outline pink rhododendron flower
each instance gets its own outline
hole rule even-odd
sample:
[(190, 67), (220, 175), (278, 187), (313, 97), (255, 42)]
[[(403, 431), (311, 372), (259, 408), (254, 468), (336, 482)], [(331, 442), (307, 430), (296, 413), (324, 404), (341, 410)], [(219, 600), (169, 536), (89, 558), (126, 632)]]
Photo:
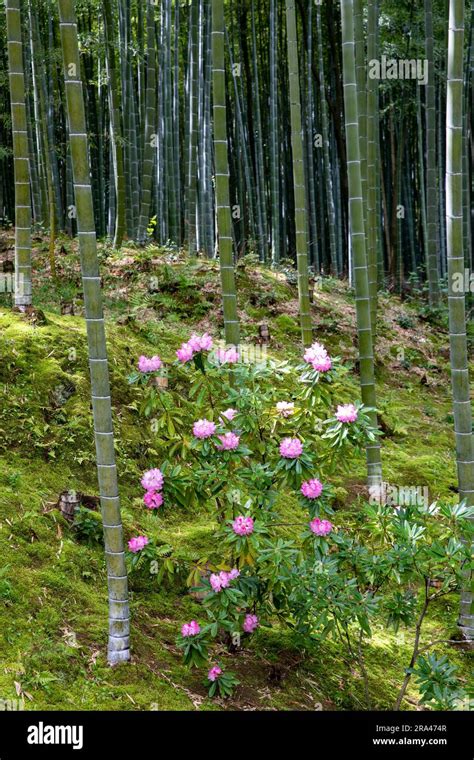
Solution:
[(200, 347), (202, 351), (203, 350), (207, 351), (211, 350), (213, 346), (213, 342), (212, 338), (208, 333), (204, 333), (199, 339), (200, 343)]
[(219, 574), (211, 574), (210, 579), (209, 577), (210, 584), (214, 592), (218, 592), (221, 591), (222, 587), (222, 579), (221, 579)]
[(306, 349), (304, 356), (304, 361), (312, 365), (315, 371), (325, 372), (331, 369), (332, 365), (332, 361), (323, 345), (316, 342), (311, 345), (311, 347)]
[(190, 623), (187, 623), (182, 626), (181, 633), (183, 637), (195, 636), (195, 635), (199, 634), (201, 630), (199, 624), (195, 620), (191, 620)]
[(164, 481), (164, 477), (160, 469), (156, 468), (149, 470), (145, 472), (141, 480), (141, 484), (145, 490), (161, 491), (163, 486)]
[(193, 435), (197, 438), (201, 439), (205, 439), (210, 437), (214, 434), (216, 430), (216, 426), (214, 422), (204, 419), (202, 419), (195, 422), (193, 426)]
[(222, 669), (218, 666), (214, 666), (209, 670), (208, 675), (208, 679), (213, 682), (217, 680), (222, 673)]
[(199, 336), (195, 334), (192, 335), (187, 344), (194, 352), (207, 351), (211, 350), (213, 346), (213, 342), (212, 337), (207, 333), (202, 334), (204, 335)]
[(240, 571), (236, 568), (233, 568), (230, 572), (222, 571), (218, 573), (211, 574), (210, 579), (209, 578), (212, 589), (217, 593), (220, 592), (223, 588), (227, 588), (232, 580), (234, 580), (240, 575)]
[(152, 490), (145, 492), (144, 498), (144, 502), (148, 509), (155, 509), (160, 507), (163, 503), (163, 494)]
[(254, 528), (254, 521), (251, 517), (247, 517), (240, 515), (232, 522), (232, 527), (235, 534), (243, 536), (249, 535), (253, 532)]
[(128, 547), (131, 552), (136, 553), (140, 551), (149, 543), (149, 539), (145, 536), (139, 536), (133, 538), (128, 541)]
[(303, 452), (303, 446), (300, 440), (296, 438), (288, 438), (283, 439), (280, 445), (279, 450), (282, 457), (290, 459), (294, 459), (299, 457)]
[(350, 423), (356, 421), (358, 416), (358, 413), (356, 408), (353, 404), (349, 403), (350, 404), (338, 405), (336, 414), (335, 415), (337, 419), (341, 422), (346, 423)]
[(234, 450), (238, 448), (240, 440), (239, 436), (232, 432), (228, 432), (218, 436), (219, 440), (221, 441), (221, 445), (217, 445), (217, 449), (221, 451), (228, 450)]
[(310, 530), (316, 535), (320, 536), (324, 536), (328, 534), (332, 531), (333, 527), (330, 521), (324, 519), (314, 518), (310, 523)]
[(301, 486), (301, 491), (304, 496), (309, 499), (315, 499), (319, 497), (322, 493), (323, 487), (322, 483), (317, 479), (310, 479), (310, 480), (303, 482)]
[(294, 415), (294, 403), (282, 401), (276, 404), (276, 408), (279, 415), (285, 418)]
[(233, 346), (228, 349), (218, 349), (216, 352), (216, 357), (220, 364), (231, 364), (239, 362), (239, 355), (237, 349)]
[(259, 620), (257, 616), (253, 614), (247, 614), (244, 621), (243, 626), (243, 630), (248, 633), (252, 633), (259, 625)]
[(187, 343), (182, 343), (181, 348), (176, 351), (177, 359), (183, 363), (189, 362), (194, 356), (194, 351), (192, 347)]
[(139, 357), (138, 366), (139, 372), (146, 373), (153, 372), (159, 370), (162, 366), (162, 362), (159, 356), (156, 355), (150, 358), (143, 355)]
[(238, 413), (237, 409), (230, 408), (221, 413), (221, 417), (222, 417), (229, 421), (232, 421)]

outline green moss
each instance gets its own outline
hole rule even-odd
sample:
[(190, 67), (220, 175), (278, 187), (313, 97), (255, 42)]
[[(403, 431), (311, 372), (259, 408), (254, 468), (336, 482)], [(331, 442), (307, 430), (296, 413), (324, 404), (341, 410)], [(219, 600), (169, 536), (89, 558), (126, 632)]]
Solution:
[[(203, 614), (200, 605), (181, 584), (159, 587), (146, 570), (132, 579), (133, 662), (110, 670), (104, 661), (107, 625), (106, 579), (102, 546), (81, 541), (55, 507), (60, 493), (69, 487), (93, 496), (97, 493), (84, 319), (58, 316), (58, 293), (41, 275), (35, 303), (46, 312), (47, 325), (35, 327), (24, 317), (0, 308), (0, 568), (6, 568), (0, 578), (0, 696), (16, 698), (15, 682), (22, 684), (26, 709), (171, 710), (257, 709), (365, 709), (362, 676), (338, 643), (328, 640), (304, 652), (295, 634), (278, 626), (263, 627), (232, 656), (219, 644), (215, 653), (243, 682), (229, 703), (209, 701), (201, 676), (184, 668), (174, 640), (183, 621)], [(152, 248), (102, 252), (107, 261), (106, 292), (107, 328), (124, 525), (127, 536), (137, 529), (173, 547), (177, 557), (219, 559), (214, 518), (209, 512), (179, 510), (152, 515), (142, 509), (137, 486), (139, 474), (147, 465), (147, 432), (137, 416), (135, 391), (126, 380), (139, 355), (158, 351), (165, 361), (173, 361), (175, 349), (193, 330), (209, 329), (217, 339), (222, 333), (217, 263), (198, 260), (192, 263), (174, 250)], [(432, 497), (452, 498), (456, 482), (447, 365), (437, 357), (447, 338), (428, 325), (419, 326), (424, 342), (412, 345), (410, 331), (397, 325), (398, 300), (383, 296), (378, 343), (379, 402), (387, 434), (383, 440), (384, 479), (398, 485), (428, 485)], [(248, 266), (238, 272), (239, 306), (246, 317), (242, 334), (256, 338), (259, 322), (267, 320), (271, 332), (270, 355), (283, 359), (300, 355), (298, 320), (287, 304), (296, 302), (296, 291), (278, 272)], [(374, 708), (391, 708), (411, 655), (413, 630), (396, 636), (379, 622), (365, 648)], [(346, 360), (354, 361), (354, 295), (339, 281), (325, 280), (312, 310), (317, 338)], [(335, 473), (337, 521), (354, 520), (365, 480), (365, 461), (362, 455), (351, 462), (350, 473)], [(439, 639), (439, 631), (455, 630), (457, 601), (455, 596), (430, 612), (424, 640)], [(66, 287), (80, 289), (75, 242), (68, 242), (68, 254), (60, 258)], [(283, 518), (304, 519), (296, 500), (282, 493), (278, 505)], [(359, 396), (357, 375), (349, 373), (337, 389), (342, 401)], [(400, 368), (390, 350), (393, 341), (406, 341), (411, 370)], [(68, 383), (75, 387), (71, 396), (57, 407), (52, 403), (51, 390)], [(444, 647), (465, 678), (469, 672), (466, 655)], [(432, 388), (420, 384), (417, 367), (439, 381)], [(418, 694), (411, 683), (404, 708), (416, 709)], [(150, 276), (157, 276), (161, 289), (157, 296), (147, 292)], [(126, 325), (115, 322), (126, 313), (131, 319)], [(133, 262), (122, 266), (123, 256), (131, 257)], [(282, 535), (291, 536), (291, 529), (282, 528)], [(126, 279), (126, 293), (118, 292)], [(41, 252), (36, 271), (41, 273)]]

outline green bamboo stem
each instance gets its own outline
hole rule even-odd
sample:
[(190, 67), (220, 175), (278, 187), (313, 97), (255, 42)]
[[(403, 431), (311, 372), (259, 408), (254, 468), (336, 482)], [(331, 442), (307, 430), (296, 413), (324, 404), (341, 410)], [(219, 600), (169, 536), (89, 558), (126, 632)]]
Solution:
[[(373, 347), (370, 312), (370, 302), (364, 224), (364, 210), (362, 194), (359, 129), (358, 120), (358, 90), (356, 78), (353, 7), (352, 0), (341, 0), (344, 97), (349, 199), (350, 234), (354, 266), (354, 279), (356, 298), (357, 329), (358, 335), (361, 394), (363, 403), (369, 407), (376, 408)], [(380, 443), (377, 441), (367, 446), (368, 486), (380, 485), (382, 478)], [(375, 411), (371, 415), (372, 424), (377, 427), (377, 417)]]
[(104, 25), (106, 52), (106, 67), (108, 82), (109, 112), (110, 124), (110, 137), (114, 177), (115, 199), (115, 224), (113, 240), (113, 246), (117, 249), (121, 247), (125, 231), (126, 217), (125, 182), (122, 128), (120, 110), (120, 98), (117, 80), (115, 45), (114, 20), (111, 0), (103, 0)]
[[(446, 216), (448, 271), (448, 299), (450, 342), (451, 373), (457, 468), (460, 500), (470, 505), (474, 505), (474, 439), (472, 433), (472, 421), (467, 346), (465, 300), (464, 287), (459, 287), (464, 281), (463, 203), (462, 199), (463, 181), (463, 78), (464, 26), (464, 0), (450, 0), (449, 16), (446, 129)], [(473, 572), (467, 567), (465, 584), (461, 599), (461, 607), (459, 623), (464, 634), (469, 639), (474, 640), (473, 587)]]
[(130, 659), (129, 637), (129, 613), (128, 590), (115, 454), (104, 317), (103, 313), (90, 176), (90, 165), (82, 83), (80, 76), (80, 65), (74, 0), (58, 0), (60, 16), (60, 28), (74, 184), (85, 313), (87, 329), (93, 412), (99, 486), (103, 522), (109, 594), (109, 626), (108, 659), (111, 664)]
[(31, 207), (28, 138), (26, 115), (23, 53), (20, 0), (5, 0), (7, 31), (7, 44), (13, 144), (15, 197), (15, 262), (14, 303), (21, 311), (32, 303), (31, 269)]
[(227, 146), (227, 127), (224, 40), (224, 6), (221, 0), (212, 0), (212, 48), (213, 80), (213, 116), (215, 167), (215, 192), (219, 257), (223, 304), (225, 339), (228, 344), (238, 345), (240, 341), (240, 334), (237, 305), (233, 251), (232, 222), (230, 206), (229, 177)]
[(278, 121), (279, 113), (278, 100), (279, 96), (277, 62), (278, 58), (278, 6), (275, 0), (270, 0), (270, 49), (269, 53), (270, 81), (269, 105), (270, 113), (269, 125), (270, 133), (270, 186), (271, 208), (271, 259), (273, 265), (277, 265), (280, 260), (281, 241), (280, 234), (280, 177), (279, 125)]
[(140, 244), (144, 244), (147, 238), (147, 231), (151, 216), (152, 194), (152, 184), (155, 158), (156, 154), (155, 144), (156, 124), (156, 59), (155, 44), (156, 34), (154, 10), (155, 6), (152, 0), (148, 0), (146, 11), (146, 40), (147, 54), (145, 104), (145, 136), (141, 177), (141, 193), (140, 212), (137, 235), (137, 240)]
[(436, 167), (436, 133), (435, 124), (436, 120), (435, 107), (433, 22), (432, 17), (432, 0), (424, 0), (425, 26), (426, 56), (428, 63), (428, 81), (426, 85), (425, 119), (426, 123), (426, 205), (427, 227), (427, 242), (428, 246), (427, 257), (429, 291), (430, 305), (437, 306), (439, 299), (439, 269), (437, 252), (438, 242), (438, 213)]
[(307, 209), (304, 167), (303, 163), (304, 159), (301, 110), (301, 105), (295, 4), (294, 0), (286, 0), (286, 14), (289, 90), (291, 117), (291, 136), (295, 213), (296, 254), (297, 262), (300, 322), (303, 346), (309, 346), (312, 342), (312, 330), (309, 295), (308, 263), (307, 248)]
[[(374, 344), (376, 333), (377, 297), (377, 243), (379, 219), (377, 211), (377, 186), (380, 180), (377, 145), (379, 132), (378, 105), (378, 81), (369, 77), (367, 81), (367, 138), (366, 142), (367, 156), (366, 168), (367, 176), (367, 201), (366, 214), (367, 254), (369, 285), (371, 322)], [(377, 59), (378, 52), (377, 39), (378, 15), (379, 11), (378, 0), (368, 3), (368, 46), (367, 57), (368, 61)]]

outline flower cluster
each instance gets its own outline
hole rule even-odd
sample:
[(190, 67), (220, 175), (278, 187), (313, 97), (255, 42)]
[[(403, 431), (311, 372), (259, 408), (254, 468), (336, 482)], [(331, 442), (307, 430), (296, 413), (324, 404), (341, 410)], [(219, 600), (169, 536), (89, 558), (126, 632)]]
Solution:
[(294, 403), (290, 402), (281, 401), (276, 404), (276, 409), (278, 414), (283, 418), (287, 418), (293, 415), (295, 410), (295, 406)]
[(216, 681), (217, 678), (222, 674), (222, 670), (219, 666), (215, 665), (208, 672), (208, 680), (212, 682)]
[(161, 358), (157, 355), (150, 358), (143, 355), (139, 357), (138, 366), (139, 371), (143, 373), (150, 373), (159, 370), (163, 365)]
[(229, 432), (218, 436), (219, 440), (221, 441), (221, 445), (217, 445), (217, 449), (221, 451), (228, 451), (235, 450), (239, 447), (240, 440), (239, 436), (233, 432)]
[(199, 625), (195, 620), (192, 620), (188, 623), (186, 623), (182, 626), (181, 633), (183, 637), (188, 637), (197, 635), (200, 633), (201, 629)]
[(133, 538), (128, 541), (128, 547), (131, 553), (136, 553), (140, 551), (149, 543), (149, 539), (145, 536), (138, 536)]
[(338, 420), (343, 423), (351, 423), (356, 421), (358, 416), (358, 412), (354, 404), (348, 403), (350, 404), (338, 405), (337, 410), (335, 415)]
[(301, 488), (301, 492), (306, 498), (311, 499), (317, 499), (321, 494), (323, 490), (323, 485), (318, 479), (314, 478), (309, 480), (302, 483)]
[(232, 580), (234, 580), (240, 576), (240, 572), (237, 568), (233, 568), (230, 572), (222, 571), (218, 573), (211, 574), (209, 581), (214, 592), (219, 593), (223, 588), (227, 588)]
[(236, 535), (244, 536), (252, 534), (254, 529), (254, 520), (250, 516), (246, 517), (240, 514), (232, 523), (232, 529)]
[(239, 360), (239, 354), (237, 349), (232, 345), (229, 349), (217, 349), (216, 353), (216, 357), (217, 361), (221, 364), (236, 364)]
[(286, 437), (281, 443), (279, 449), (281, 456), (288, 459), (295, 459), (300, 457), (303, 452), (303, 446), (300, 440), (295, 438)]
[(256, 614), (247, 614), (244, 621), (243, 626), (243, 630), (248, 633), (252, 633), (259, 625), (259, 620)]
[(311, 532), (318, 536), (323, 536), (328, 535), (332, 531), (333, 527), (330, 521), (324, 519), (314, 518), (309, 525)]
[(144, 503), (148, 509), (156, 509), (163, 505), (163, 494), (161, 493), (164, 482), (164, 477), (160, 469), (154, 468), (145, 472), (141, 480), (141, 483), (146, 492), (144, 496)]
[(237, 409), (229, 408), (220, 414), (221, 418), (223, 418), (228, 421), (232, 421), (238, 413)]
[(306, 349), (304, 356), (304, 361), (309, 364), (311, 364), (314, 370), (320, 372), (326, 372), (330, 370), (332, 366), (332, 361), (325, 348), (322, 344), (315, 342), (312, 346)]
[(201, 439), (205, 439), (209, 438), (215, 434), (216, 430), (216, 424), (213, 422), (206, 419), (200, 419), (194, 423), (193, 428), (193, 435), (197, 438)]
[(210, 351), (213, 346), (213, 342), (212, 337), (207, 333), (202, 334), (204, 335), (199, 336), (193, 333), (191, 337), (187, 342), (182, 343), (181, 347), (176, 352), (176, 356), (180, 362), (185, 363), (191, 360), (194, 356), (196, 354), (202, 351)]

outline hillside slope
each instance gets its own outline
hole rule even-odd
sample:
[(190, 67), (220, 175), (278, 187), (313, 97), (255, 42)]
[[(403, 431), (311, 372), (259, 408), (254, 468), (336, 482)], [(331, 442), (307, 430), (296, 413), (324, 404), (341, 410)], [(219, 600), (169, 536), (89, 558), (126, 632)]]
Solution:
[[(0, 312), (0, 694), (4, 699), (22, 696), (26, 709), (304, 709), (364, 709), (363, 685), (354, 663), (351, 672), (334, 642), (327, 641), (311, 652), (302, 653), (290, 633), (277, 627), (263, 628), (232, 657), (232, 668), (243, 681), (230, 701), (209, 700), (201, 677), (184, 669), (174, 640), (182, 622), (199, 613), (199, 603), (183, 587), (166, 585), (139, 573), (132, 581), (133, 662), (110, 670), (106, 664), (106, 582), (101, 545), (74, 531), (56, 507), (60, 493), (69, 488), (92, 497), (97, 496), (84, 322), (81, 316), (80, 279), (75, 245), (66, 240), (58, 258), (59, 284), (54, 288), (49, 277), (45, 241), (38, 240), (35, 255), (35, 307), (44, 313), (13, 314), (4, 295)], [(157, 517), (143, 512), (138, 485), (139, 475), (156, 459), (150, 437), (137, 413), (137, 393), (126, 381), (140, 354), (160, 353), (164, 360), (173, 361), (175, 348), (193, 331), (207, 330), (218, 339), (223, 334), (217, 264), (197, 259), (191, 264), (173, 250), (129, 248), (119, 254), (102, 249), (112, 387), (125, 535), (144, 530), (171, 545), (185, 560), (216, 549), (212, 541), (213, 526), (208, 514), (192, 514), (183, 508)], [(383, 439), (384, 479), (397, 485), (428, 486), (431, 499), (455, 498), (456, 482), (450, 398), (448, 343), (444, 327), (427, 322), (420, 307), (381, 293), (376, 357)], [(270, 331), (269, 356), (294, 359), (300, 355), (296, 291), (292, 271), (273, 273), (248, 261), (238, 268), (239, 312), (245, 344), (257, 346), (259, 324), (266, 322)], [(346, 284), (328, 278), (317, 288), (313, 306), (315, 337), (347, 363), (343, 387), (348, 400), (358, 396), (354, 299)], [(366, 657), (378, 709), (390, 709), (410, 656), (410, 635), (392, 634), (380, 622)], [(335, 477), (340, 515), (351, 514), (364, 490), (365, 461), (359, 457), (350, 476)], [(59, 315), (59, 298), (76, 300), (76, 316)], [(469, 664), (465, 654), (443, 648), (466, 676)], [(443, 607), (443, 625), (449, 620), (455, 632), (456, 599)], [(411, 685), (404, 708), (417, 707), (417, 690)], [(436, 639), (439, 620), (431, 618), (425, 635)], [(230, 656), (222, 644), (221, 658)]]

